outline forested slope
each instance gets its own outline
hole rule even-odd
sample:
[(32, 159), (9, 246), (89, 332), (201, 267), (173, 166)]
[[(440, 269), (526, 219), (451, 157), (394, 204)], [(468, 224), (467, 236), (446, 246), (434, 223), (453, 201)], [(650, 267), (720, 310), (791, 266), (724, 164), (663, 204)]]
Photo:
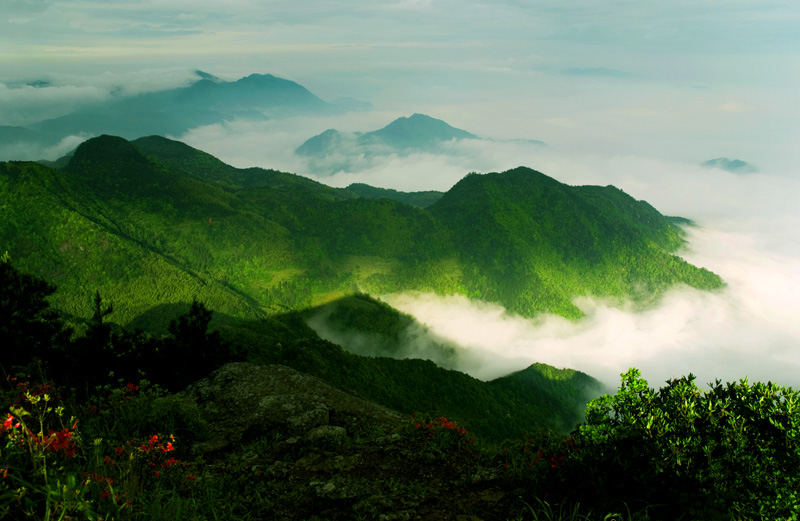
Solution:
[(262, 169), (236, 169), (184, 144), (157, 137), (142, 138), (133, 143), (108, 135), (82, 143), (61, 172), (33, 163), (3, 164), (0, 197), (8, 224), (2, 232), (0, 249), (8, 250), (21, 266), (56, 282), (63, 289), (59, 307), (76, 314), (96, 289), (110, 299), (126, 296), (114, 319), (127, 324), (156, 305), (190, 301), (194, 295), (225, 314), (246, 317), (321, 304), (360, 291), (380, 294), (413, 290), (465, 295), (499, 303), (527, 317), (546, 310), (574, 318), (580, 314), (571, 302), (575, 296), (588, 294), (647, 300), (678, 282), (705, 289), (721, 287), (720, 277), (688, 264), (671, 253), (682, 244), (680, 229), (650, 206), (613, 187), (571, 187), (525, 167), (502, 173), (467, 176), (428, 208), (415, 207), (398, 200), (360, 197), (356, 191), (328, 187), (297, 175)]

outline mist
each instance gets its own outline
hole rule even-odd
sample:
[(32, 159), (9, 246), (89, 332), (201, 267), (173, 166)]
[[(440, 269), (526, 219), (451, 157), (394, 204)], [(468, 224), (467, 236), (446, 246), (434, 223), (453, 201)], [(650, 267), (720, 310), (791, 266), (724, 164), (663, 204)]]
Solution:
[(375, 357), (379, 356), (400, 359), (417, 359), (430, 360), (440, 367), (468, 372), (466, 368), (473, 370), (479, 369), (480, 361), (464, 350), (431, 332), (427, 327), (418, 322), (413, 322), (399, 333), (396, 339), (377, 333), (351, 330), (330, 318), (336, 307), (329, 305), (306, 319), (306, 323), (323, 339), (341, 346), (347, 351), (356, 355)]
[(610, 386), (617, 386), (619, 374), (631, 367), (638, 367), (651, 384), (657, 386), (669, 379), (693, 373), (702, 385), (716, 380), (733, 381), (747, 377), (751, 381), (771, 381), (794, 387), (800, 386), (800, 322), (796, 317), (800, 304), (800, 258), (786, 253), (794, 248), (764, 249), (771, 242), (755, 233), (704, 228), (688, 228), (689, 249), (682, 254), (688, 261), (709, 268), (722, 276), (729, 285), (723, 290), (709, 293), (682, 286), (672, 289), (652, 308), (639, 311), (594, 297), (581, 297), (574, 301), (586, 316), (574, 322), (551, 314), (530, 319), (509, 314), (500, 305), (469, 300), (463, 297), (411, 293), (385, 296), (384, 300), (394, 307), (417, 318), (435, 334), (460, 346), (468, 354), (469, 366), (476, 357), (482, 360), (480, 368), (466, 371), (480, 379), (491, 379), (538, 362), (585, 371)]

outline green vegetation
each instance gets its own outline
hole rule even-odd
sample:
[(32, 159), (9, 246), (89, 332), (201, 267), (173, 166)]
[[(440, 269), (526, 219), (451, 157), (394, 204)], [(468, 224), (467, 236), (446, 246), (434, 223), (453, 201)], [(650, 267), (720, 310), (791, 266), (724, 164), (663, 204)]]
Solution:
[[(368, 473), (404, 469), (380, 494), (401, 494), (384, 511), (410, 501), (435, 514), (458, 501), (459, 516), (479, 504), (493, 512), (488, 519), (594, 518), (592, 513), (632, 512), (630, 519), (673, 518), (684, 511), (703, 519), (795, 517), (798, 502), (790, 486), (797, 469), (795, 392), (772, 385), (737, 383), (700, 391), (689, 377), (656, 392), (629, 372), (618, 395), (590, 403), (586, 422), (564, 438), (580, 422), (582, 405), (598, 392), (597, 381), (582, 373), (538, 364), (487, 383), (421, 359), (405, 359), (410, 330), (425, 331), (410, 318), (363, 294), (414, 290), (463, 295), (496, 302), (528, 317), (545, 311), (578, 318), (574, 296), (597, 295), (632, 299), (644, 306), (676, 283), (709, 290), (723, 286), (720, 278), (673, 255), (683, 244), (680, 229), (645, 202), (637, 201), (613, 187), (569, 187), (533, 170), (520, 168), (499, 174), (469, 175), (427, 208), (328, 187), (292, 174), (256, 169), (238, 170), (180, 143), (153, 136), (132, 142), (104, 135), (80, 146), (62, 171), (34, 163), (0, 163), (0, 251), (10, 251), (0, 261), (0, 341), (5, 347), (0, 363), (9, 385), (0, 453), (8, 478), (0, 481), (0, 514), (38, 518), (153, 519), (265, 518), (272, 512), (309, 519), (334, 503), (319, 492), (302, 458), (366, 458), (343, 470), (331, 462), (324, 472)], [(286, 441), (257, 439), (259, 464), (272, 465), (277, 457), (293, 468), (255, 481), (250, 445), (218, 457), (239, 462), (236, 471), (221, 472), (190, 455), (184, 445), (203, 438), (204, 423), (177, 392), (228, 361), (284, 364), (403, 413), (422, 411), (432, 416), (399, 432), (396, 449), (376, 445), (391, 434), (357, 433), (343, 445), (322, 450), (295, 447)], [(371, 349), (360, 356), (322, 339), (308, 325), (319, 312), (343, 332), (370, 335)], [(456, 347), (434, 341), (432, 346), (446, 360)], [(295, 497), (289, 487), (301, 482), (310, 484)], [(357, 515), (371, 520), (373, 509), (358, 507)], [(330, 518), (352, 519), (355, 506), (352, 510)], [(294, 515), (289, 506), (299, 501), (304, 507)]]
[(382, 198), (394, 200), (408, 204), (412, 206), (423, 208), (430, 206), (441, 198), (444, 193), (436, 191), (408, 192), (402, 192), (391, 189), (379, 188), (361, 183), (354, 183), (346, 187), (348, 191), (356, 194), (360, 197), (368, 199), (380, 199)]
[(686, 515), (692, 519), (795, 519), (800, 513), (800, 500), (796, 486), (800, 464), (800, 416), (798, 412), (800, 392), (771, 383), (749, 383), (745, 380), (724, 384), (718, 381), (705, 390), (698, 388), (692, 375), (670, 381), (658, 391), (649, 388), (636, 369), (622, 375), (622, 384), (617, 394), (596, 399), (588, 405), (586, 422), (575, 433), (576, 450), (572, 451), (564, 463), (564, 483), (571, 484), (561, 492), (584, 502), (647, 502), (666, 519)]
[[(653, 391), (634, 368), (622, 376), (620, 391), (589, 402), (585, 420), (568, 435), (556, 434), (593, 380), (585, 375), (540, 364), (486, 384), (425, 361), (355, 356), (315, 337), (296, 313), (249, 324), (225, 319), (219, 333), (207, 331), (212, 313), (197, 301), (160, 336), (120, 329), (105, 321), (117, 311), (95, 292), (79, 329), (69, 333), (61, 317), (46, 305), (56, 288), (36, 277), (18, 272), (6, 254), (0, 262), (0, 285), (3, 289), (0, 342), (17, 348), (4, 351), (0, 364), (6, 377), (2, 394), (7, 406), (0, 432), (0, 517), (43, 519), (257, 519), (279, 515), (284, 518), (369, 519), (413, 505), (420, 515), (476, 515), (488, 519), (794, 519), (800, 511), (796, 488), (800, 463), (800, 393), (774, 384), (738, 382), (698, 389), (692, 375), (672, 381)], [(210, 427), (195, 403), (177, 391), (220, 364), (237, 358), (284, 363), (403, 411), (425, 410), (389, 431), (365, 423), (342, 438), (332, 438), (317, 445), (290, 439), (255, 437), (206, 460), (188, 451), (194, 442), (203, 442)], [(392, 311), (363, 296), (354, 299), (378, 320), (375, 331), (396, 331)], [(222, 340), (237, 337), (259, 345)]]
[[(71, 317), (72, 335), (60, 316), (48, 311), (46, 297), (56, 296), (55, 288), (38, 279), (18, 272), (7, 259), (0, 264), (3, 287), (27, 287), (33, 290), (12, 292), (5, 303), (9, 316), (22, 317), (0, 329), (7, 344), (20, 347), (0, 359), (0, 367), (7, 373), (15, 366), (23, 367), (41, 360), (47, 373), (59, 383), (74, 389), (77, 397), (89, 397), (95, 386), (109, 384), (109, 373), (131, 382), (143, 377), (169, 390), (178, 391), (228, 362), (244, 360), (263, 364), (278, 363), (318, 377), (333, 385), (357, 393), (380, 404), (405, 413), (424, 410), (435, 414), (455, 417), (487, 440), (499, 441), (526, 429), (541, 428), (568, 431), (580, 420), (580, 409), (592, 395), (599, 393), (599, 385), (592, 377), (576, 371), (562, 370), (539, 364), (507, 378), (511, 381), (484, 382), (454, 370), (444, 369), (427, 360), (398, 359), (379, 356), (358, 356), (319, 338), (298, 313), (291, 313), (248, 322), (228, 316), (219, 317), (219, 331), (210, 331), (212, 312), (196, 300), (169, 324), (164, 335), (123, 329), (108, 322), (120, 304), (107, 305), (98, 292), (85, 306), (83, 317)], [(373, 317), (373, 331), (383, 333), (389, 347), (394, 333), (394, 349), (404, 340), (401, 336), (413, 319), (363, 295), (346, 300), (339, 312), (355, 329), (358, 309)], [(502, 423), (493, 422), (494, 417), (510, 418)]]
[(412, 290), (462, 295), (497, 302), (525, 317), (548, 311), (571, 317), (581, 316), (571, 299), (588, 294), (636, 299), (643, 304), (679, 282), (703, 289), (719, 288), (723, 282), (713, 273), (690, 265), (672, 253), (682, 245), (681, 230), (645, 202), (636, 201), (614, 187), (569, 187), (531, 169), (521, 168), (500, 174), (469, 175), (428, 208), (418, 208), (397, 200), (359, 196), (365, 190), (334, 189), (296, 175), (258, 169), (236, 169), (186, 145), (158, 137), (141, 138), (134, 143), (104, 135), (81, 144), (62, 172), (34, 163), (0, 163), (0, 198), (5, 225), (0, 232), (0, 248), (10, 251), (20, 268), (53, 281), (61, 288), (52, 305), (79, 316), (87, 295), (97, 290), (115, 305), (114, 322), (162, 332), (177, 315), (154, 317), (150, 310), (157, 306), (187, 305), (196, 296), (215, 310), (238, 318), (255, 318), (325, 303), (358, 290), (379, 294)]
[[(537, 365), (486, 384), (422, 361), (359, 357), (312, 337), (252, 353), (244, 343), (234, 347), (207, 330), (211, 313), (197, 302), (160, 337), (114, 329), (103, 321), (115, 311), (96, 293), (83, 332), (66, 336), (60, 317), (48, 311), (45, 299), (54, 287), (16, 270), (6, 256), (0, 263), (4, 296), (2, 342), (31, 338), (33, 325), (38, 325), (36, 349), (5, 353), (0, 363), (6, 375), (3, 396), (7, 407), (0, 432), (0, 515), (12, 518), (55, 519), (259, 519), (279, 514), (286, 519), (351, 519), (355, 512), (364, 520), (414, 504), (420, 515), (478, 515), (490, 519), (794, 519), (800, 510), (795, 484), (800, 463), (798, 392), (770, 383), (716, 383), (706, 390), (697, 387), (692, 376), (673, 380), (656, 392), (632, 369), (623, 376), (619, 392), (589, 402), (585, 420), (567, 436), (546, 428), (578, 402), (591, 378), (576, 372)], [(314, 444), (258, 436), (206, 461), (187, 450), (205, 439), (209, 426), (194, 402), (165, 390), (160, 381), (175, 391), (240, 354), (288, 364), (403, 410), (427, 410), (390, 430), (364, 424), (345, 438)], [(273, 323), (261, 325), (287, 338)], [(305, 334), (301, 320), (293, 333)], [(391, 321), (375, 329), (392, 329)], [(379, 496), (377, 504), (361, 502)]]

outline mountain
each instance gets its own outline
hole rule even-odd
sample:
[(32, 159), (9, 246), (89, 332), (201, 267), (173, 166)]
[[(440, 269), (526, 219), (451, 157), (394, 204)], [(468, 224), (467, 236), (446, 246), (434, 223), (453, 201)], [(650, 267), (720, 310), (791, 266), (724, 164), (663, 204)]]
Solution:
[(344, 134), (335, 129), (329, 129), (307, 140), (295, 150), (295, 154), (306, 157), (320, 157), (339, 152), (347, 152), (340, 149), (345, 145), (353, 146), (366, 152), (374, 154), (384, 148), (392, 151), (433, 150), (437, 145), (451, 140), (470, 139), (478, 139), (475, 135), (454, 127), (443, 121), (426, 115), (416, 113), (409, 117), (400, 117), (381, 129), (364, 133)]
[(86, 299), (97, 289), (110, 299), (128, 302), (115, 309), (115, 320), (128, 325), (154, 306), (191, 301), (193, 295), (202, 295), (212, 309), (235, 316), (247, 317), (323, 304), (353, 293), (355, 287), (376, 295), (413, 290), (473, 297), (502, 304), (511, 311), (529, 316), (548, 311), (575, 318), (582, 314), (571, 301), (580, 294), (649, 300), (678, 282), (707, 290), (724, 284), (715, 274), (691, 265), (671, 253), (683, 244), (680, 229), (645, 202), (637, 201), (615, 187), (571, 187), (523, 166), (504, 173), (467, 176), (427, 208), (418, 208), (397, 200), (364, 198), (355, 190), (332, 188), (297, 175), (261, 169), (237, 169), (187, 145), (155, 136), (132, 141), (105, 135), (82, 143), (62, 171), (31, 163), (2, 163), (0, 193), (8, 223), (0, 233), (0, 249), (9, 251), (24, 270), (47, 277), (63, 289), (57, 305), (76, 315), (84, 311)]
[(342, 145), (342, 133), (335, 129), (329, 129), (307, 140), (299, 147), (294, 151), (298, 155), (307, 157), (320, 156), (324, 156), (333, 152)]
[(542, 309), (566, 316), (578, 317), (581, 313), (571, 301), (575, 295), (605, 295), (647, 299), (660, 293), (679, 280), (694, 287), (709, 289), (722, 285), (720, 278), (706, 270), (692, 267), (682, 259), (666, 252), (674, 251), (682, 245), (681, 230), (646, 202), (637, 201), (613, 186), (568, 186), (530, 168), (520, 167), (503, 173), (469, 174), (427, 209), (436, 221), (446, 223), (451, 240), (458, 246), (458, 258), (463, 268), (461, 282), (471, 296), (502, 303), (513, 312), (528, 314), (530, 309)]
[(441, 120), (422, 114), (416, 113), (407, 118), (402, 116), (381, 129), (360, 135), (357, 139), (358, 144), (363, 146), (382, 145), (398, 150), (413, 149), (424, 150), (446, 141), (464, 139), (476, 139), (476, 136), (466, 131), (453, 127)]
[(261, 120), (309, 114), (332, 114), (346, 111), (345, 105), (329, 104), (295, 82), (267, 74), (253, 74), (235, 81), (224, 81), (204, 71), (195, 71), (196, 80), (187, 86), (160, 91), (129, 95), (114, 95), (108, 100), (91, 104), (64, 116), (37, 122), (25, 127), (0, 127), (0, 158), (18, 158), (14, 151), (30, 149), (38, 151), (41, 158), (45, 148), (53, 146), (66, 136), (116, 135), (130, 139), (146, 135), (181, 135), (192, 128), (236, 119)]
[(366, 294), (356, 294), (304, 311), (303, 315), (308, 325), (321, 337), (343, 347), (348, 352), (365, 356), (384, 357), (399, 359), (418, 359), (431, 360), (441, 367), (448, 369), (458, 369), (458, 347), (436, 336), (411, 316), (400, 312)]
[(467, 176), (425, 209), (395, 199), (360, 197), (370, 186), (352, 190), (329, 187), (298, 175), (256, 168), (237, 169), (182, 143), (155, 136), (132, 141), (105, 135), (85, 141), (58, 170), (35, 162), (0, 162), (0, 200), (4, 225), (0, 230), (0, 251), (8, 251), (16, 267), (59, 286), (49, 303), (76, 321), (91, 315), (94, 292), (113, 305), (112, 323), (160, 334), (197, 299), (215, 311), (214, 327), (252, 362), (285, 364), (404, 412), (416, 410), (463, 418), (470, 428), (497, 440), (529, 427), (565, 429), (581, 406), (580, 388), (594, 388), (589, 376), (537, 366), (500, 382), (484, 382), (425, 360), (404, 358), (432, 358), (445, 367), (452, 367), (459, 348), (437, 338), (412, 319), (364, 295), (416, 291), (463, 295), (501, 304), (511, 311), (530, 317), (546, 311), (576, 318), (582, 314), (571, 301), (580, 294), (632, 299), (645, 304), (676, 283), (710, 290), (724, 285), (717, 275), (691, 265), (671, 253), (683, 244), (680, 229), (650, 206), (613, 187), (571, 187), (523, 166), (503, 173)]
[(755, 173), (759, 170), (754, 166), (744, 161), (737, 159), (732, 160), (726, 157), (720, 157), (703, 162), (701, 165), (706, 168), (718, 168), (732, 173), (741, 174)]
[(297, 155), (308, 159), (310, 168), (316, 175), (331, 175), (343, 170), (350, 171), (358, 168), (357, 162), (388, 154), (408, 154), (414, 152), (442, 153), (442, 144), (455, 140), (478, 139), (474, 134), (454, 127), (443, 121), (423, 114), (414, 114), (409, 117), (400, 117), (382, 128), (374, 131), (363, 133), (346, 133), (333, 129), (329, 129), (307, 140), (294, 151)]

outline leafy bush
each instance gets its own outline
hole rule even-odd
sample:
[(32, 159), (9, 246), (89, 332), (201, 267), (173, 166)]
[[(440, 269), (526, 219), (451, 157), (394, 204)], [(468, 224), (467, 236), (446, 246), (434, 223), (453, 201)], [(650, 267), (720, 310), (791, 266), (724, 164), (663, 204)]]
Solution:
[(181, 394), (170, 394), (162, 388), (145, 380), (140, 380), (138, 384), (120, 382), (117, 386), (106, 385), (97, 387), (95, 394), (82, 409), (83, 429), (96, 437), (118, 442), (133, 438), (144, 438), (158, 432), (169, 432), (180, 440), (182, 446), (187, 447), (205, 435), (207, 426), (201, 417), (197, 405), (184, 399)]
[(616, 395), (607, 395), (592, 401), (587, 407), (587, 420), (575, 433), (577, 449), (564, 464), (563, 495), (578, 498), (583, 504), (619, 501), (634, 504), (640, 501), (656, 506), (665, 518), (689, 514), (690, 519), (796, 519), (800, 512), (800, 492), (796, 487), (800, 465), (800, 416), (798, 412), (800, 393), (771, 383), (748, 383), (747, 379), (723, 385), (718, 381), (707, 390), (698, 388), (692, 375), (673, 380), (657, 391), (650, 388), (637, 369), (631, 369), (622, 376), (622, 384)]

